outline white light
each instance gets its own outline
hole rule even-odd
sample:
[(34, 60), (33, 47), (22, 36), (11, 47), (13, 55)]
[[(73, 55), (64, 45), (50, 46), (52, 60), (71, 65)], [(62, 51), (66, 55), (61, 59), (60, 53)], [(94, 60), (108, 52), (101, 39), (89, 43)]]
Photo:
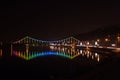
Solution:
[(97, 55), (99, 54), (95, 53), (95, 57), (99, 56)]
[(82, 42), (80, 44), (82, 47)]
[(96, 40), (95, 45), (98, 45), (98, 42)]
[(115, 47), (117, 45), (115, 44), (111, 44), (111, 46)]
[(81, 55), (83, 53), (81, 49), (80, 52)]

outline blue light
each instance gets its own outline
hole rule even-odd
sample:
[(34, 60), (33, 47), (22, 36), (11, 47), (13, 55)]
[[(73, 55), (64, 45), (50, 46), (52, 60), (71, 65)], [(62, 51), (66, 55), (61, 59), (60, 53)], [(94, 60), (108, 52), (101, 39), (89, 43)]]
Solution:
[(65, 57), (71, 59), (73, 57), (69, 55), (61, 52), (54, 52), (50, 51), (46, 52), (32, 52), (28, 54), (30, 55), (23, 55), (22, 52), (17, 51), (13, 51), (13, 55), (20, 57), (24, 59), (28, 60), (42, 56), (49, 56), (53, 55)]

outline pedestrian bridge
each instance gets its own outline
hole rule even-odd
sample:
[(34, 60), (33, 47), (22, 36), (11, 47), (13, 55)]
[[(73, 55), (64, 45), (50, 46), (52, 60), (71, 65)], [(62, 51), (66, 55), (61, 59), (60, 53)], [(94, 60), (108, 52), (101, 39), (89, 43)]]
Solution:
[(80, 44), (80, 40), (77, 39), (73, 37), (69, 37), (64, 39), (53, 41), (49, 41), (41, 40), (29, 37), (30, 36), (27, 36), (23, 38), (12, 43), (13, 44), (27, 44), (35, 46), (45, 44), (51, 46), (49, 45), (58, 46), (72, 46), (75, 45), (73, 46), (78, 45)]

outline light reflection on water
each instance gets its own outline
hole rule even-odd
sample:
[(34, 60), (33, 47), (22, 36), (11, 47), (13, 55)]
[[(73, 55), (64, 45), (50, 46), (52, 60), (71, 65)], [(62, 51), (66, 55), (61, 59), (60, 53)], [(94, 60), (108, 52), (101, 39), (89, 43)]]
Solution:
[(2, 56), (2, 49), (0, 49), (0, 56)]
[(18, 50), (14, 50), (12, 51), (12, 55), (14, 55), (24, 59), (27, 60), (33, 59), (38, 57), (43, 56), (53, 55), (65, 57), (69, 59), (73, 59), (77, 57), (78, 56), (82, 56), (92, 60), (95, 60), (99, 62), (101, 58), (101, 55), (97, 53), (92, 52), (88, 50), (84, 50), (75, 48), (63, 47), (58, 47), (50, 46), (50, 50), (48, 51), (38, 51), (32, 50), (34, 51), (29, 50), (29, 48), (25, 48), (27, 49), (24, 51)]

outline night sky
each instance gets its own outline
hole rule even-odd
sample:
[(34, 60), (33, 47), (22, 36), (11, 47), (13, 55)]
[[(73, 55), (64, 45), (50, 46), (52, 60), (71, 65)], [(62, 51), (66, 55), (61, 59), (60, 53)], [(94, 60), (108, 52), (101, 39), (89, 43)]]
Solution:
[(15, 40), (23, 37), (27, 35), (40, 39), (52, 40), (56, 39), (60, 39), (60, 38), (69, 36), (75, 34), (79, 34), (88, 32), (104, 26), (110, 25), (119, 24), (120, 20), (120, 7), (119, 2), (111, 1), (93, 1), (89, 0), (89, 1), (76, 2), (72, 2), (72, 1), (67, 2), (51, 1), (52, 0), (47, 1), (43, 0), (35, 1), (36, 0), (30, 1), (21, 1), (15, 0), (17, 1), (9, 1), (0, 2), (0, 29), (0, 40)]

